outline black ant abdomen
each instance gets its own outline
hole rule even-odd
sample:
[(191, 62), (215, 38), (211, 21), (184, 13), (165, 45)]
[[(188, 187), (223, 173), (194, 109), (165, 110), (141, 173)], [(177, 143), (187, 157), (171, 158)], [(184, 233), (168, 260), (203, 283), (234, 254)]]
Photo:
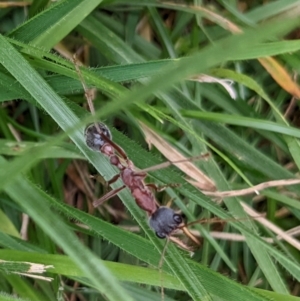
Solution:
[(155, 232), (157, 236), (158, 237), (162, 239), (167, 237), (171, 235), (173, 231), (179, 228), (180, 224), (182, 224), (183, 220), (182, 215), (177, 213), (172, 209), (168, 207), (159, 207), (152, 215), (150, 218), (149, 222), (150, 226)]

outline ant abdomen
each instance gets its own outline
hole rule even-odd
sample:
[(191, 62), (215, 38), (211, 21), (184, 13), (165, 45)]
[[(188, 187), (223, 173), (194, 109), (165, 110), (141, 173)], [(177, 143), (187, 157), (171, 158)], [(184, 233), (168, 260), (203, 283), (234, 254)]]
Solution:
[(172, 209), (168, 207), (159, 207), (152, 215), (150, 218), (149, 222), (150, 226), (155, 232), (157, 236), (158, 237), (163, 239), (170, 235), (171, 235), (174, 230), (178, 229), (179, 225), (182, 224), (183, 220), (182, 215), (177, 213)]
[[(100, 130), (102, 134), (111, 140), (112, 136), (110, 131), (108, 127), (103, 123), (98, 122), (96, 127), (95, 123), (88, 125), (85, 130), (84, 134), (86, 143), (88, 147), (95, 151), (100, 151), (101, 147), (105, 144), (106, 141), (102, 138), (99, 132), (99, 131)], [(99, 129), (98, 131), (97, 127), (97, 125)]]

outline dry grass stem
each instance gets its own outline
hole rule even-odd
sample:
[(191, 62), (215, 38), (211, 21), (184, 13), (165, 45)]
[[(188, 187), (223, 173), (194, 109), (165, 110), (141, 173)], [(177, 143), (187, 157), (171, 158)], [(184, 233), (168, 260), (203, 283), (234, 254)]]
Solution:
[[(291, 245), (297, 249), (300, 250), (300, 242), (294, 238), (290, 235), (285, 232), (280, 228), (269, 221), (266, 218), (262, 217), (260, 218), (256, 218), (257, 221), (270, 230), (276, 234)], [(241, 203), (241, 204), (247, 214), (251, 216), (256, 216), (259, 214), (258, 213), (246, 204), (242, 202)]]
[(186, 162), (173, 164), (177, 167), (189, 177), (196, 181), (199, 185), (200, 189), (211, 191), (215, 191), (215, 185), (213, 181), (207, 176), (203, 173), (190, 161), (186, 161), (187, 159), (172, 146), (166, 141), (152, 130), (144, 124), (140, 122), (140, 124), (146, 136), (146, 141), (150, 144), (152, 144), (171, 162), (183, 160)]
[(300, 179), (289, 179), (287, 180), (278, 180), (265, 182), (251, 187), (239, 190), (235, 190), (219, 192), (203, 191), (201, 192), (204, 194), (208, 196), (217, 197), (227, 197), (242, 196), (250, 194), (256, 193), (256, 191), (260, 191), (265, 189), (268, 188), (282, 186), (288, 186), (293, 185), (300, 184)]

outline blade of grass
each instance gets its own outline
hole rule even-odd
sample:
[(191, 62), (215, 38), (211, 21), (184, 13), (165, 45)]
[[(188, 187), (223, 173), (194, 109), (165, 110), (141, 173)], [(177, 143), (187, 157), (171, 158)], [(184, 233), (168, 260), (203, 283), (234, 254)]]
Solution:
[[(85, 275), (71, 259), (65, 255), (49, 254), (44, 254), (29, 252), (25, 252), (8, 250), (0, 250), (2, 260), (13, 262), (15, 266), (9, 265), (13, 268), (12, 271), (24, 272), (24, 262), (42, 264), (46, 266), (51, 266), (47, 271), (48, 273), (67, 276), (68, 277), (85, 277)], [(142, 284), (152, 285), (160, 287), (161, 283), (158, 270), (125, 264), (112, 262), (106, 262), (106, 265), (119, 281), (134, 282)], [(173, 276), (165, 273), (163, 274), (164, 282), (164, 286), (167, 288), (180, 290), (182, 288), (178, 280)], [(93, 283), (91, 281), (91, 286), (95, 287)], [(99, 259), (99, 263), (101, 266), (101, 262)]]
[(203, 112), (197, 111), (181, 110), (183, 116), (190, 118), (217, 122), (246, 127), (250, 127), (264, 130), (282, 134), (298, 138), (300, 138), (300, 132), (298, 129), (283, 125), (273, 122), (264, 120), (260, 120), (256, 118), (251, 118), (242, 116), (232, 115), (217, 113)]
[[(156, 82), (154, 81), (152, 82), (152, 86), (150, 85), (145, 88), (146, 87), (140, 89), (143, 90), (143, 98), (146, 97), (147, 93), (149, 93), (153, 90), (155, 85), (155, 89), (157, 89), (157, 84), (159, 84), (161, 88), (163, 86), (169, 85), (179, 79), (178, 75), (177, 77), (174, 77), (169, 80), (169, 77), (167, 83), (166, 82), (162, 82), (160, 77), (156, 78)], [(113, 110), (119, 109), (119, 104), (117, 107), (116, 105), (116, 101), (110, 105), (110, 109), (106, 111), (106, 113)], [(128, 104), (133, 100), (130, 96), (130, 100), (126, 94), (126, 98), (124, 98), (126, 104)], [(189, 64), (190, 68), (195, 63), (191, 61), (190, 60)], [(137, 91), (134, 91), (131, 96), (138, 96), (137, 95)], [(189, 69), (187, 70), (189, 71), (184, 71), (189, 73), (194, 72), (193, 70)], [(137, 99), (141, 98), (139, 94), (138, 97), (137, 97), (133, 99)], [(208, 64), (212, 64), (212, 61), (209, 61)], [(214, 60), (214, 64), (218, 61), (217, 58), (215, 62)], [(105, 112), (105, 110), (103, 110), (102, 113), (103, 115)], [(169, 72), (174, 70), (172, 69), (167, 71), (169, 71)], [(230, 40), (230, 42), (234, 42), (231, 39)], [(206, 55), (210, 54), (212, 53), (206, 53)], [(203, 65), (202, 68), (206, 68)], [(62, 124), (63, 126), (64, 124), (65, 120)], [(181, 68), (185, 67), (187, 66), (183, 66)], [(40, 87), (36, 87), (37, 89)], [(147, 92), (146, 94), (145, 92), (146, 90)], [(40, 100), (38, 96), (37, 99), (39, 99)], [(82, 143), (78, 143), (79, 145)], [(271, 28), (274, 29), (274, 27)], [(33, 93), (33, 91), (30, 92)]]
[(59, 42), (102, 2), (102, 0), (63, 0), (56, 3), (33, 18), (29, 20), (10, 33), (9, 36), (17, 40), (29, 43), (49, 50)]
[[(82, 271), (86, 277), (88, 277), (98, 290), (104, 293), (111, 300), (132, 300), (117, 282), (111, 274), (106, 266), (100, 261), (85, 247), (81, 243), (73, 232), (70, 231), (67, 226), (57, 214), (51, 211), (49, 207), (46, 207), (39, 197), (39, 194), (29, 187), (28, 183), (25, 178), (19, 175), (15, 179), (13, 183), (5, 187), (7, 194), (17, 202), (54, 241), (65, 251)], [(0, 158), (0, 164), (5, 161), (1, 156)], [(54, 219), (56, 223), (52, 223)]]

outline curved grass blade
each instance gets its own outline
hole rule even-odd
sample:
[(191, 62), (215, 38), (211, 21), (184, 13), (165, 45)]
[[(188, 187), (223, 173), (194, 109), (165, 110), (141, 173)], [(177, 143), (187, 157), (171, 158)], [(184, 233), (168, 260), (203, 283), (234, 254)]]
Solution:
[[(57, 214), (50, 210), (50, 207), (46, 207), (42, 201), (37, 190), (34, 189), (24, 177), (18, 175), (11, 184), (7, 185), (5, 188), (6, 193), (19, 204), (52, 239), (67, 253), (82, 271), (86, 277), (88, 277), (98, 290), (102, 292), (111, 300), (132, 300), (116, 281), (104, 264), (100, 261), (85, 247), (81, 243), (73, 232), (68, 229), (68, 227)], [(0, 157), (0, 163), (4, 163), (4, 159)], [(56, 223), (52, 223), (54, 219)]]
[(101, 0), (63, 0), (56, 3), (29, 20), (10, 33), (9, 36), (17, 40), (32, 44), (43, 48), (44, 49), (50, 49), (60, 41), (73, 29), (89, 14), (103, 1)]

